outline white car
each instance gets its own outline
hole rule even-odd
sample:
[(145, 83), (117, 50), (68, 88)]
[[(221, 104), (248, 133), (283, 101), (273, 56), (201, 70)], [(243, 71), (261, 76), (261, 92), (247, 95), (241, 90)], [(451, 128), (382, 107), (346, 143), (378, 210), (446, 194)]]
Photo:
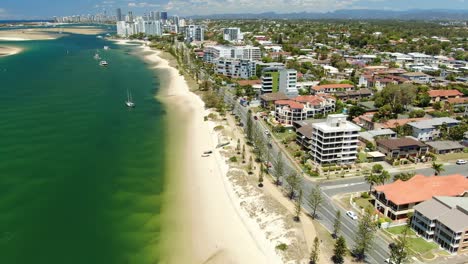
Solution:
[(268, 135), (270, 134), (269, 130), (265, 130), (264, 132), (267, 136)]
[(386, 260), (385, 258), (385, 263), (394, 264), (396, 263), (391, 260), (389, 259), (391, 258), (387, 258)]
[(346, 213), (351, 219), (356, 220), (358, 219), (357, 215), (352, 211), (347, 211)]
[(465, 160), (460, 159), (456, 161), (456, 164), (459, 165), (463, 165), (467, 163), (467, 161)]

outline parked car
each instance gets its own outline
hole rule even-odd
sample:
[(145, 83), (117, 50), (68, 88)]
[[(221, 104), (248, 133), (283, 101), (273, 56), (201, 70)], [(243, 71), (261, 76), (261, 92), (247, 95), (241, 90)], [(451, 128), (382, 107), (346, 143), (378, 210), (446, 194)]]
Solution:
[(463, 165), (467, 163), (467, 161), (465, 160), (460, 159), (456, 161), (456, 164), (459, 165)]
[(214, 152), (210, 150), (209, 151), (205, 151), (202, 153), (208, 155), (213, 153)]
[(357, 220), (358, 217), (357, 216), (353, 211), (347, 211), (346, 213), (351, 219), (356, 220)]
[(396, 263), (394, 262), (389, 258), (387, 258), (386, 260), (385, 258), (385, 263), (394, 264)]
[(270, 134), (269, 130), (265, 130), (264, 132), (268, 137)]

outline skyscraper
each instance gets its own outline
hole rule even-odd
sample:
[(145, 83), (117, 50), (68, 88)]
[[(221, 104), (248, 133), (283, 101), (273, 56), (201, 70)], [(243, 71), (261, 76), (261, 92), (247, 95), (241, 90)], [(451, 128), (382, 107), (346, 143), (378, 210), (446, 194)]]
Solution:
[(122, 13), (120, 8), (117, 8), (116, 13), (116, 17), (117, 21), (123, 21)]
[(164, 11), (162, 11), (161, 14), (161, 18), (160, 19), (164, 21), (166, 21), (168, 17), (168, 13)]
[(134, 12), (130, 11), (128, 13), (128, 20), (131, 22), (133, 22), (134, 18), (133, 20), (133, 13)]

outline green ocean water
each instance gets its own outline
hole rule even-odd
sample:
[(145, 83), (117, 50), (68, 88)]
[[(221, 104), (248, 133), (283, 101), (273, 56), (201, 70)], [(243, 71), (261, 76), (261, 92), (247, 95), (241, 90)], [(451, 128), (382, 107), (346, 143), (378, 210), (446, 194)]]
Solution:
[[(154, 98), (159, 82), (153, 71), (140, 59), (132, 54), (132, 47), (118, 46), (94, 36), (72, 35), (57, 40), (10, 43), (4, 42), (0, 43), (24, 47), (25, 51), (17, 55), (0, 58), (0, 264), (40, 263), (57, 264), (77, 263), (84, 264), (100, 263), (157, 263), (160, 259), (159, 246), (161, 242), (161, 205), (164, 182), (164, 139), (165, 133), (163, 105)], [(131, 90), (136, 105), (136, 109), (127, 109), (124, 104), (127, 88)], [(109, 64), (108, 68), (100, 67), (93, 57), (97, 49)], [(105, 44), (111, 47), (107, 52), (102, 49)]]

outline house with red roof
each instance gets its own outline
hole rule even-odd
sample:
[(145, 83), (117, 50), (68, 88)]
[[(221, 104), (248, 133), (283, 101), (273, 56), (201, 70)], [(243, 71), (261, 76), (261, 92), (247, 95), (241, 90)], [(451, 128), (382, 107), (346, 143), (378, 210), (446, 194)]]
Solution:
[(406, 219), (409, 213), (414, 212), (413, 206), (430, 199), (434, 196), (468, 197), (468, 179), (464, 176), (460, 174), (444, 176), (435, 176), (427, 177), (423, 175), (417, 175), (406, 181), (398, 180), (392, 183), (373, 187), (371, 196), (374, 200), (374, 206), (379, 212), (393, 220), (397, 221)]
[(312, 118), (319, 114), (324, 114), (334, 112), (336, 100), (332, 96), (322, 95), (324, 96), (306, 95), (304, 96), (298, 96), (294, 98), (286, 100), (279, 100), (275, 101), (275, 118), (280, 124), (291, 126), (294, 122)]
[(461, 98), (464, 94), (459, 91), (455, 89), (451, 89), (453, 90), (432, 90), (428, 91), (428, 93), (431, 98), (431, 103), (442, 101), (446, 101), (449, 99)]
[(323, 85), (318, 85), (313, 87), (311, 91), (311, 93), (315, 94), (332, 93), (347, 91), (353, 90), (355, 89), (354, 85), (350, 84), (327, 84)]

